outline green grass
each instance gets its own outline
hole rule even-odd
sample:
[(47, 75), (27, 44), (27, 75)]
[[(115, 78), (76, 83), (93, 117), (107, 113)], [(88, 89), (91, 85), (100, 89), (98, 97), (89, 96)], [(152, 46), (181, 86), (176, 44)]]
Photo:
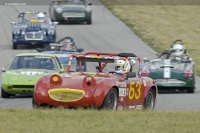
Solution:
[[(195, 5), (195, 0), (191, 1), (190, 5), (184, 4), (190, 0), (158, 0), (142, 0), (101, 0), (106, 6), (109, 9), (126, 24), (151, 47), (157, 51), (157, 52), (161, 52), (167, 48), (169, 48), (170, 44), (177, 39), (183, 40), (190, 56), (196, 62), (196, 67), (197, 75), (200, 76), (200, 56), (199, 58), (200, 50), (200, 9), (200, 4)], [(153, 4), (146, 4), (151, 3)]]
[(1, 117), (0, 126), (0, 133), (181, 133), (196, 133), (200, 131), (199, 127), (200, 123), (199, 119), (200, 117), (200, 111), (148, 111), (136, 110), (108, 111), (104, 110), (100, 111), (90, 109), (88, 110), (67, 110), (63, 109), (41, 110), (33, 110), (11, 109), (0, 109), (0, 119)]

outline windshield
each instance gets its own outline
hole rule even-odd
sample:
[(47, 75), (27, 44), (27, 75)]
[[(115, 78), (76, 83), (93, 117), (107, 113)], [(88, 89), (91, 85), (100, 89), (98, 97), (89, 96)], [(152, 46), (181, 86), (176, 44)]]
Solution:
[(54, 70), (58, 70), (56, 63), (54, 59), (55, 58), (44, 56), (19, 56), (15, 58), (11, 66), (10, 70), (25, 69), (41, 69)]

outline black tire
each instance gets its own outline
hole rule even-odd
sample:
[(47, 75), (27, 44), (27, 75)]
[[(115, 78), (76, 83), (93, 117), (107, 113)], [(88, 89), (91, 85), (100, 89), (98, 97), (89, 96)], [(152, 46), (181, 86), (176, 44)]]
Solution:
[(32, 98), (32, 107), (35, 109), (39, 108), (40, 106), (35, 102), (34, 95)]
[(91, 17), (86, 21), (88, 25), (91, 25), (92, 24), (92, 20)]
[(152, 88), (148, 91), (148, 92), (144, 100), (144, 104), (143, 105), (144, 109), (149, 110), (153, 110), (155, 106), (155, 94)]
[(104, 100), (101, 108), (104, 109), (116, 110), (118, 105), (118, 94), (116, 89), (115, 88), (111, 88), (109, 92), (107, 94)]
[(13, 49), (17, 49), (17, 44), (14, 44), (13, 42)]
[(187, 93), (194, 93), (195, 91), (195, 87), (191, 87), (187, 89)]
[(4, 98), (10, 98), (11, 94), (10, 94), (3, 90), (2, 86), (1, 88), (1, 97)]

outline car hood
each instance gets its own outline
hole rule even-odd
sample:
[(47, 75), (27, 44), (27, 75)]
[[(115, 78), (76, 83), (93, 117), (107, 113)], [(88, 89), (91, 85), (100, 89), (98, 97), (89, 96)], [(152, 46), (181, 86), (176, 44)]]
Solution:
[(28, 83), (32, 84), (36, 83), (38, 79), (44, 75), (51, 73), (57, 73), (57, 71), (52, 71), (40, 69), (36, 70), (30, 70), (32, 69), (27, 70), (29, 69), (25, 70), (21, 69), (22, 70), (15, 70), (7, 71), (6, 76), (7, 74), (7, 81), (11, 84), (28, 84), (26, 83), (30, 84)]
[(58, 7), (62, 8), (64, 12), (65, 11), (85, 11), (85, 7), (86, 9), (85, 5), (59, 5)]

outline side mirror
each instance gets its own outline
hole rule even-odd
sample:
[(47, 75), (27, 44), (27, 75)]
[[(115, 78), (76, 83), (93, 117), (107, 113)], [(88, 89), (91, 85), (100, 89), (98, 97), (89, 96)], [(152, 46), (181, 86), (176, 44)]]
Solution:
[(11, 25), (16, 25), (16, 22), (11, 22)]
[(64, 73), (64, 69), (61, 69), (60, 72), (63, 73)]
[(83, 48), (79, 48), (78, 47), (77, 52), (81, 52), (85, 50)]
[(6, 69), (3, 67), (1, 70), (1, 72), (6, 72)]
[(92, 3), (88, 3), (88, 5), (92, 5)]

